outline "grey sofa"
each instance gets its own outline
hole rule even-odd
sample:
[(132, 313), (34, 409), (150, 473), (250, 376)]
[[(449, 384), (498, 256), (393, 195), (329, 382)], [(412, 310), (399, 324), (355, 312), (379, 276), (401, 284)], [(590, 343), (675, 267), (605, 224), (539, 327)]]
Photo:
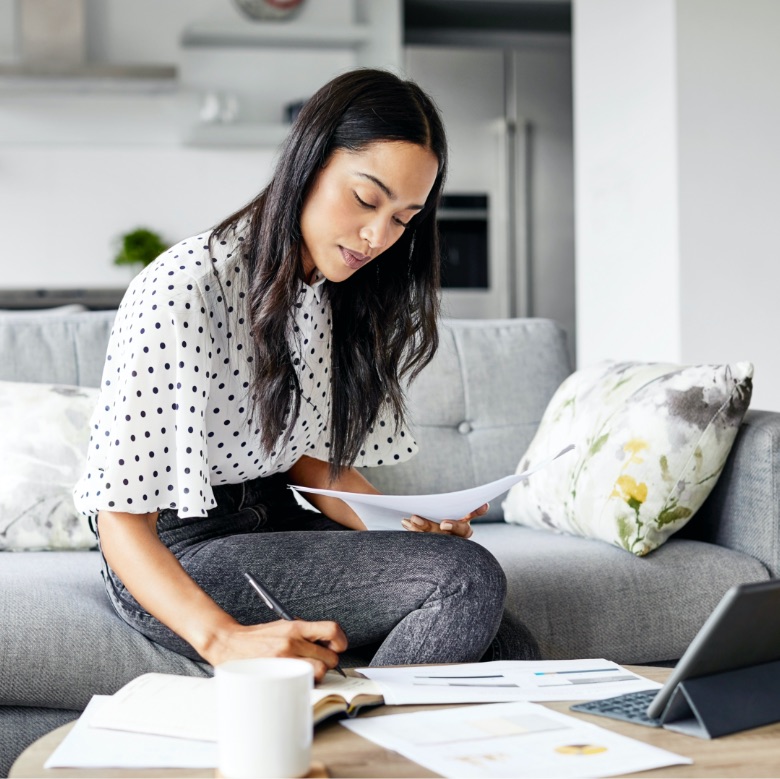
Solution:
[[(677, 659), (724, 592), (734, 583), (772, 578), (780, 572), (780, 413), (749, 411), (721, 479), (703, 508), (682, 532), (644, 559), (602, 542), (551, 534), (502, 523), (500, 501), (495, 501), (486, 521), (476, 526), (475, 541), (488, 547), (502, 563), (509, 580), (508, 608), (535, 636), (545, 658), (604, 657), (622, 663), (650, 663)], [(104, 594), (96, 552), (0, 552), (0, 775), (5, 776), (15, 756), (41, 734), (77, 716), (93, 694), (110, 694), (136, 675), (150, 671), (207, 675), (210, 669), (175, 655), (127, 628), (114, 614)], [(441, 351), (413, 387), (409, 400), (421, 453), (409, 463), (373, 470), (368, 477), (384, 491), (405, 493), (456, 490), (512, 473), (534, 433), (549, 398), (570, 371), (563, 332), (548, 320), (450, 321), (443, 326)], [(0, 379), (98, 386), (113, 312), (89, 312), (58, 316), (0, 315)]]

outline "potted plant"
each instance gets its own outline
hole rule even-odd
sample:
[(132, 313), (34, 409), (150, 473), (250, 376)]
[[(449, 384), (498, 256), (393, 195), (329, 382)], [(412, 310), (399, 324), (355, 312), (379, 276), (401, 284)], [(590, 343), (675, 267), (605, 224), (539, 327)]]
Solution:
[(159, 235), (153, 231), (146, 228), (138, 228), (119, 237), (120, 250), (113, 260), (116, 265), (126, 265), (146, 267), (168, 248)]

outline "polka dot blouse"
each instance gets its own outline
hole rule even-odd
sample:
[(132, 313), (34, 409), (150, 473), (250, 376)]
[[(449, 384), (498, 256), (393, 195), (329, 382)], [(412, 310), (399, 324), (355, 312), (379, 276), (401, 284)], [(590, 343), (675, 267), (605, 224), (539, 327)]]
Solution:
[[(320, 275), (311, 286), (302, 283), (292, 316), (289, 342), (301, 389), (301, 407), (289, 437), (266, 455), (260, 446), (258, 421), (250, 417), (249, 391), (253, 367), (248, 326), (246, 270), (239, 261), (242, 236), (208, 246), (208, 233), (181, 241), (133, 279), (119, 308), (109, 342), (98, 405), (93, 416), (86, 471), (73, 492), (78, 510), (88, 515), (104, 509), (132, 513), (148, 513), (170, 508), (184, 516), (203, 517), (215, 504), (213, 485), (237, 483), (288, 470), (303, 454), (325, 461), (329, 459), (331, 325), (326, 280)], [(390, 464), (409, 459), (418, 449), (407, 429), (396, 430), (390, 415), (380, 415), (355, 463), (358, 467)]]

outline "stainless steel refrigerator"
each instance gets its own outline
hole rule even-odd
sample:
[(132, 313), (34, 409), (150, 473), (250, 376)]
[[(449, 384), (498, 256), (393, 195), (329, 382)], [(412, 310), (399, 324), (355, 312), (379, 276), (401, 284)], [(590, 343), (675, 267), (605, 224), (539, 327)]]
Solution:
[[(568, 331), (572, 358), (575, 339), (574, 243), (571, 57), (570, 39), (529, 37), (470, 46), (442, 45), (407, 45), (405, 52), (406, 73), (431, 94), (443, 114), (450, 144), (450, 170), (440, 228), (458, 267), (444, 267), (445, 285), (448, 274), (456, 285), (445, 286), (443, 300), (445, 313), (452, 317), (493, 318), (533, 316), (554, 318)], [(479, 242), (480, 213), (485, 215), (486, 258), (474, 247)]]

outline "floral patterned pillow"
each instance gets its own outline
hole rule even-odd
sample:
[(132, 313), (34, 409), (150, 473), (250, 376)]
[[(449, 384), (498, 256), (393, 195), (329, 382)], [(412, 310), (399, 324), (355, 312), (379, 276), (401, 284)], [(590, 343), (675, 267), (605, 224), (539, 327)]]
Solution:
[(0, 546), (0, 550), (40, 550), (85, 549), (95, 547), (95, 539), (89, 528), (87, 519), (77, 513), (72, 499), (72, 489), (84, 470), (90, 431), (89, 421), (98, 398), (99, 390), (89, 388), (14, 382), (0, 382)]
[(721, 472), (751, 398), (753, 366), (749, 364), (682, 366), (659, 364), (611, 362), (578, 371), (564, 381), (548, 405), (537, 433), (517, 467), (520, 473), (573, 442), (577, 453), (564, 457), (512, 488), (503, 504), (506, 522), (604, 540), (641, 556), (653, 551), (691, 519), (713, 488)]

